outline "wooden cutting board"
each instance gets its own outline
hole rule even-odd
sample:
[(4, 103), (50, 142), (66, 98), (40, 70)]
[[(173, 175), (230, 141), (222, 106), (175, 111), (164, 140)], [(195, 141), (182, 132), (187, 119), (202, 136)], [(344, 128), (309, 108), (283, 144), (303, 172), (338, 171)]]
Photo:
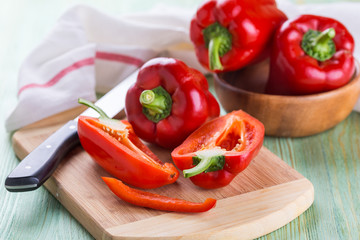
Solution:
[[(263, 146), (258, 156), (251, 163), (248, 168), (237, 176), (229, 186), (214, 190), (206, 190), (196, 187), (187, 179), (180, 176), (176, 183), (156, 189), (150, 191), (164, 195), (198, 202), (210, 197), (218, 199), (216, 207), (207, 212), (198, 214), (171, 213), (134, 206), (122, 201), (111, 192), (100, 177), (109, 175), (93, 161), (87, 153), (79, 146), (67, 155), (53, 175), (45, 182), (45, 186), (96, 239), (205, 239), (250, 239), (262, 236), (275, 230), (290, 222), (310, 207), (314, 199), (314, 189), (312, 183)], [(13, 147), (18, 157), (22, 159), (64, 123), (78, 115), (84, 108), (81, 107), (56, 115), (21, 129), (13, 135)], [(149, 147), (164, 161), (171, 161), (170, 152), (153, 146)]]

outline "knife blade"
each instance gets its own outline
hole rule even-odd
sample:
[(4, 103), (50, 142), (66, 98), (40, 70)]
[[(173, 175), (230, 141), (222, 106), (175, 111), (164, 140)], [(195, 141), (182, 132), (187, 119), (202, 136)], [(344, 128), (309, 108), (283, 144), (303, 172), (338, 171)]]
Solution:
[[(12, 172), (8, 176), (5, 181), (5, 188), (11, 192), (22, 192), (35, 190), (43, 184), (53, 173), (60, 162), (69, 151), (79, 144), (79, 140), (77, 132), (77, 124), (78, 116), (75, 119), (68, 122), (49, 137), (41, 144), (24, 158)], [(127, 91), (136, 80), (138, 72), (137, 70), (111, 90), (96, 102), (96, 105), (103, 109), (108, 116), (112, 118), (122, 110), (125, 105), (125, 98)], [(89, 108), (79, 115), (95, 117), (100, 116), (97, 112), (90, 108)]]

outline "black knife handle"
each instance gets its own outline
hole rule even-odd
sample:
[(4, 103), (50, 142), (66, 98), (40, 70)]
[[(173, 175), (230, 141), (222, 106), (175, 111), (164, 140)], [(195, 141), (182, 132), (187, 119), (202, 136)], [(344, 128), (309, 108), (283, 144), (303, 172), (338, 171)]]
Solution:
[(77, 132), (77, 121), (71, 120), (48, 138), (34, 150), (26, 156), (14, 170), (10, 173), (5, 181), (5, 188), (11, 192), (21, 192), (34, 190), (41, 186), (52, 174), (63, 157), (74, 147), (79, 144), (79, 140)]

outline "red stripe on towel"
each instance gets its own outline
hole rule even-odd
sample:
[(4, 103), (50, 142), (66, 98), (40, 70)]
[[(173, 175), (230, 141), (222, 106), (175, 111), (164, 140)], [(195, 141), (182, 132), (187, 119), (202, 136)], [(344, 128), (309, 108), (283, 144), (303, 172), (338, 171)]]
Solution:
[(44, 88), (52, 86), (55, 84), (67, 74), (82, 67), (92, 65), (94, 64), (94, 58), (87, 58), (76, 62), (62, 70), (51, 79), (47, 82), (43, 84), (33, 83), (25, 85), (19, 89), (18, 94), (19, 95), (25, 90), (31, 88), (37, 87)]
[(144, 62), (140, 59), (133, 57), (125, 55), (112, 53), (104, 52), (96, 52), (96, 58), (98, 59), (102, 59), (111, 61), (115, 61), (129, 64), (134, 65), (140, 67)]
[[(25, 90), (31, 88), (37, 87), (44, 88), (52, 86), (58, 82), (67, 74), (82, 67), (92, 65), (95, 63), (94, 58), (87, 58), (76, 62), (62, 70), (51, 79), (47, 82), (43, 84), (33, 83), (32, 83), (25, 85), (19, 89), (18, 94), (19, 95)], [(110, 61), (114, 61), (132, 65), (139, 67), (144, 63), (142, 60), (137, 58), (125, 55), (105, 52), (96, 52), (96, 58)]]

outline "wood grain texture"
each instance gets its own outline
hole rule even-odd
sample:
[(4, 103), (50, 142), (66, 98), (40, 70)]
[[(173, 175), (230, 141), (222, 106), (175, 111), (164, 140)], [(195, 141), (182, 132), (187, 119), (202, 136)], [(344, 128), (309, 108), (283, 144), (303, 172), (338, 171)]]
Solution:
[[(265, 240), (292, 239), (340, 239), (359, 239), (360, 225), (360, 184), (359, 180), (360, 172), (360, 114), (352, 112), (349, 117), (332, 129), (314, 136), (303, 138), (284, 138), (266, 137), (264, 145), (287, 163), (305, 176), (313, 183), (316, 193), (314, 203), (306, 212), (283, 227), (258, 239)], [(0, 70), (1, 74), (0, 85), (0, 123), (3, 127), (7, 115), (15, 106), (17, 101), (17, 76), (21, 63), (28, 54), (46, 35), (50, 31), (58, 17), (70, 6), (77, 3), (89, 4), (112, 15), (146, 10), (159, 3), (193, 8), (203, 1), (193, 0), (154, 0), (150, 1), (144, 0), (123, 1), (115, 0), (74, 0), (52, 1), (39, 0), (33, 1), (24, 0), (14, 1), (0, 0)], [(25, 239), (29, 240), (50, 239), (93, 239), (86, 229), (43, 187), (33, 192), (23, 193), (8, 193), (4, 187), (0, 187), (0, 239)], [(11, 144), (11, 134), (6, 132), (4, 128), (0, 127), (0, 179), (3, 183), (6, 177), (19, 161), (14, 154)], [(292, 0), (297, 3), (334, 2), (337, 0)]]
[[(199, 202), (203, 201), (209, 197), (218, 199), (218, 203), (215, 209), (203, 214), (186, 214), (168, 213), (130, 205), (118, 199), (106, 186), (100, 177), (109, 175), (93, 161), (89, 155), (79, 146), (62, 161), (51, 178), (44, 185), (96, 239), (154, 238), (165, 239), (191, 239), (195, 237), (199, 239), (221, 239), (224, 234), (233, 238), (240, 236), (244, 239), (249, 239), (267, 234), (288, 223), (306, 210), (312, 204), (314, 197), (313, 184), (264, 147), (246, 170), (239, 174), (229, 186), (211, 191), (198, 188), (187, 179), (180, 177), (175, 184), (169, 185), (149, 191), (164, 195)], [(13, 144), (14, 150), (20, 159), (24, 157), (66, 122), (80, 113), (84, 108), (77, 108), (41, 121), (16, 132), (13, 137)], [(159, 156), (161, 160), (171, 162), (170, 151), (151, 145), (150, 146), (154, 153)], [(55, 119), (58, 124), (51, 124)], [(152, 224), (160, 227), (154, 228)]]

